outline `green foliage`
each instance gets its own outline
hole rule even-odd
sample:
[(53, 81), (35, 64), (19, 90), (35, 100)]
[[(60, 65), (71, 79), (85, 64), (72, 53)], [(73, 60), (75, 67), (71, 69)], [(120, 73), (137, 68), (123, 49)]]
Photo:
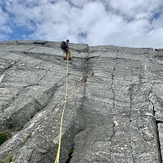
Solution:
[(4, 131), (0, 133), (0, 145), (4, 143), (4, 142), (10, 138), (11, 138), (11, 133), (7, 131)]
[(70, 154), (73, 154), (74, 150), (73, 148), (70, 150)]
[(6, 160), (1, 160), (1, 163), (9, 163), (13, 161), (13, 156), (10, 154), (8, 154), (5, 159)]
[(9, 162), (7, 163), (12, 162), (13, 158), (13, 156), (12, 155), (8, 155), (6, 158), (6, 161)]
[(67, 161), (64, 163), (70, 163), (70, 161), (72, 157), (73, 151), (74, 153), (74, 148), (72, 148), (69, 153), (69, 157)]
[(26, 138), (23, 139), (24, 142), (27, 142), (30, 137), (31, 139), (32, 133), (29, 133)]

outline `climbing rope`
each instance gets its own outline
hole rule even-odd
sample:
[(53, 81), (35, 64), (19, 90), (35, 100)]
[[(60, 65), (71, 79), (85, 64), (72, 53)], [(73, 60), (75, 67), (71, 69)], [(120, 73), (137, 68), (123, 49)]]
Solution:
[(60, 132), (58, 145), (58, 149), (56, 158), (54, 163), (59, 163), (60, 155), (61, 144), (62, 136), (62, 129), (63, 121), (64, 113), (66, 106), (68, 95), (68, 60), (67, 58), (66, 69), (66, 86), (65, 90), (66, 88), (65, 94), (64, 103), (61, 117), (60, 124)]
[[(66, 88), (65, 92), (65, 96), (63, 104), (64, 104), (63, 107), (61, 116), (60, 125), (60, 130), (59, 137), (58, 148), (56, 158), (54, 163), (59, 163), (60, 155), (61, 146), (62, 136), (62, 130), (63, 122), (64, 114), (65, 110), (68, 97), (68, 60), (67, 58), (66, 69), (66, 86), (65, 90)], [(99, 60), (100, 62), (101, 56), (103, 54), (101, 54), (98, 61), (95, 63), (94, 64), (94, 65), (98, 64)]]

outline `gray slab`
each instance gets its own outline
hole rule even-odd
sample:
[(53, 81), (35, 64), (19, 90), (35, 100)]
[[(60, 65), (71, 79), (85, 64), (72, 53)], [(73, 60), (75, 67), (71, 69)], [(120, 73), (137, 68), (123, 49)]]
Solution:
[[(72, 61), (69, 61), (68, 80), (68, 98), (66, 106), (63, 124), (63, 131), (61, 149), (60, 163), (145, 163), (161, 163), (163, 155), (163, 77), (163, 53), (161, 49), (141, 48), (133, 48), (110, 46), (95, 46), (90, 47), (86, 44), (76, 44), (70, 43), (70, 49), (72, 53)], [(8, 156), (12, 156), (12, 163), (53, 163), (55, 159), (58, 147), (59, 130), (61, 115), (64, 103), (66, 83), (66, 62), (63, 58), (65, 54), (60, 48), (60, 43), (56, 42), (38, 41), (12, 41), (0, 43), (0, 134), (4, 131), (9, 131), (13, 136), (0, 146), (0, 162), (6, 161)]]

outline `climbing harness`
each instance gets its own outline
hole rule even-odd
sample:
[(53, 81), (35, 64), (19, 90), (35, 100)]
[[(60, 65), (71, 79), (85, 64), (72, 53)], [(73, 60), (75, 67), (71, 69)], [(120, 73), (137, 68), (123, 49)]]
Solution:
[(56, 158), (54, 163), (59, 163), (60, 155), (61, 144), (62, 136), (62, 131), (63, 121), (64, 113), (66, 106), (68, 95), (68, 60), (67, 58), (66, 69), (66, 86), (65, 90), (66, 88), (65, 93), (64, 103), (61, 116), (60, 125), (60, 132), (59, 136), (58, 149)]

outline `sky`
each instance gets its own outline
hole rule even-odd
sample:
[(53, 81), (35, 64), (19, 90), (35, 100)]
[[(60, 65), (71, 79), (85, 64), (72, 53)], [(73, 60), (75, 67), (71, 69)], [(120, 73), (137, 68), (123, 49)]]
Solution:
[(163, 48), (163, 0), (0, 0), (0, 41), (19, 40), (36, 40), (55, 41), (60, 42), (64, 40), (69, 39), (71, 43), (85, 43), (91, 46), (104, 45), (110, 45), (130, 47), (142, 47)]

